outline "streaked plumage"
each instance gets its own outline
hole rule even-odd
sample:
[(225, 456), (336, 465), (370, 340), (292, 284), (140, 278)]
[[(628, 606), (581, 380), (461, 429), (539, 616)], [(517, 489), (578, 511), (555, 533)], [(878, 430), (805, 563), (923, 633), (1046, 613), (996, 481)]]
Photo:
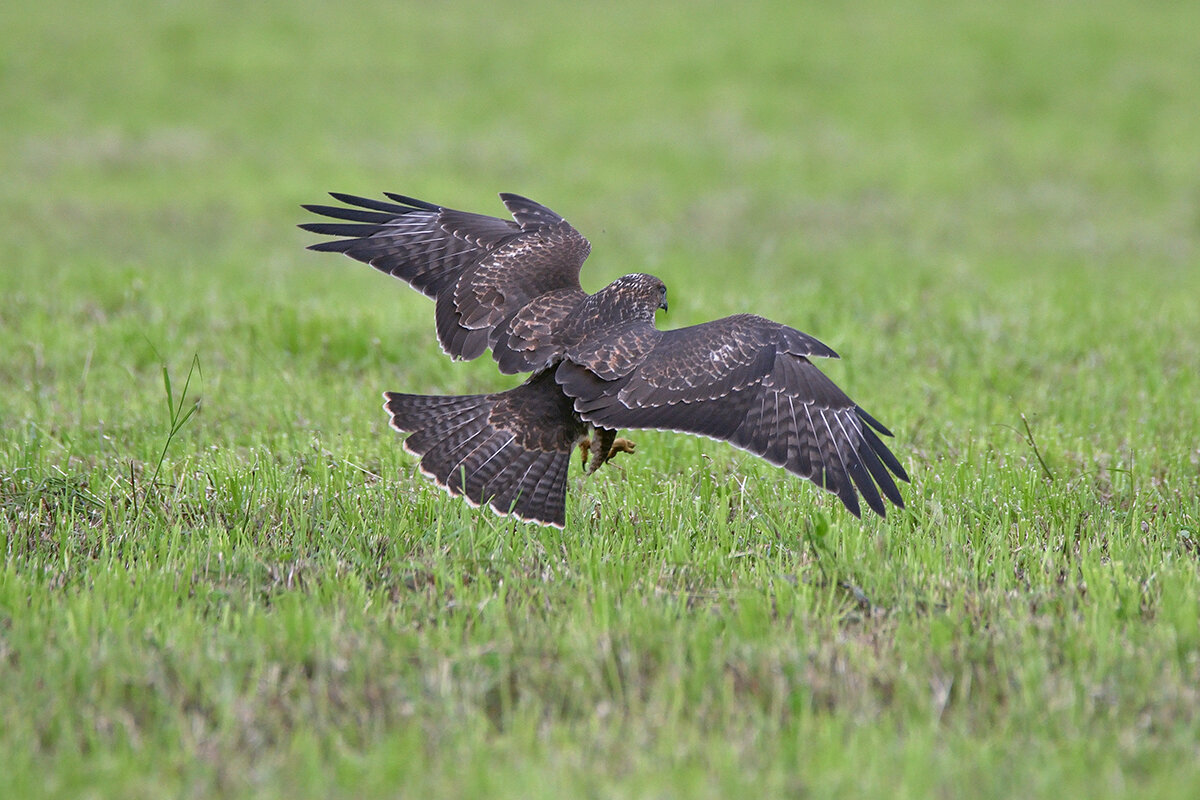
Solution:
[(401, 195), (387, 194), (394, 203), (333, 193), (345, 206), (307, 205), (306, 209), (343, 222), (303, 224), (305, 230), (341, 238), (312, 245), (310, 249), (343, 253), (401, 279), (435, 300), (436, 335), (444, 350), (454, 358), (473, 359), (490, 349), (502, 373), (533, 372), (529, 381), (507, 392), (461, 397), (385, 394), (393, 428), (410, 434), (404, 446), (421, 457), (422, 471), (451, 493), (529, 521), (559, 526), (565, 523), (565, 482), (571, 452), (592, 427), (597, 435), (588, 471), (593, 471), (611, 457), (616, 428), (677, 430), (727, 441), (834, 492), (854, 515), (860, 514), (859, 495), (877, 514), (885, 515), (884, 498), (904, 507), (893, 476), (908, 481), (905, 470), (875, 432), (892, 435), (814, 366), (808, 357), (838, 357), (834, 351), (807, 334), (758, 316), (742, 314), (668, 332), (655, 328), (655, 312), (666, 307), (666, 288), (658, 278), (640, 273), (623, 276), (594, 294), (583, 292), (578, 275), (591, 247), (587, 240), (558, 214), (519, 195), (500, 194), (514, 221), (447, 209)]
[(392, 427), (410, 433), (403, 446), (419, 457), (422, 472), (452, 493), (464, 495), (476, 505), (487, 503), (500, 514), (511, 512), (524, 520), (562, 526), (565, 521), (565, 487), (571, 453), (588, 428), (573, 412), (571, 400), (554, 386), (553, 373), (547, 369), (530, 381), (504, 393), (467, 396), (427, 396), (385, 392), (385, 408), (392, 416)]

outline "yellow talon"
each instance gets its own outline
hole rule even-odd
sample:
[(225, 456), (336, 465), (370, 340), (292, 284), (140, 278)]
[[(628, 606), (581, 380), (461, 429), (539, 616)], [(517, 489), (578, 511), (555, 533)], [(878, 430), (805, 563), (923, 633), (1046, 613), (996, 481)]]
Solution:
[[(636, 444), (632, 441), (622, 437), (615, 437), (603, 458), (596, 457), (593, 453), (593, 440), (589, 438), (583, 439), (578, 446), (581, 456), (581, 467), (589, 474), (593, 473), (601, 466), (619, 453), (635, 454)], [(602, 436), (599, 447), (604, 445)], [(593, 462), (589, 467), (589, 456)]]
[(635, 454), (636, 443), (623, 437), (617, 437), (614, 441), (606, 460), (610, 459), (618, 453), (622, 453)]

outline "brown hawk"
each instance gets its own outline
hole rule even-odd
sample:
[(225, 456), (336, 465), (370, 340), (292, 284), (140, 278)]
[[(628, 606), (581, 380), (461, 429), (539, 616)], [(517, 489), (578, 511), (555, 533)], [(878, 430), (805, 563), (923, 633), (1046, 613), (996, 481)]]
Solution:
[(389, 192), (390, 202), (332, 193), (344, 206), (305, 205), (304, 209), (340, 221), (302, 224), (303, 230), (339, 238), (311, 245), (309, 249), (342, 253), (401, 279), (436, 301), (436, 334), (444, 350), (455, 359), (474, 359), (490, 349), (502, 373), (532, 372), (528, 381), (509, 391), (471, 396), (427, 396), (385, 392), (392, 428), (409, 434), (404, 447), (419, 457), (422, 471), (450, 493), (531, 522), (564, 526), (566, 477), (572, 451), (582, 444), (587, 472), (593, 472), (618, 451), (632, 452), (632, 444), (615, 436), (619, 428), (663, 429), (725, 440), (834, 492), (852, 514), (860, 514), (859, 494), (878, 515), (885, 515), (884, 496), (899, 508), (904, 503), (892, 475), (908, 481), (904, 468), (876, 434), (892, 435), (814, 366), (809, 357), (838, 357), (834, 351), (804, 332), (746, 313), (667, 332), (655, 327), (656, 310), (668, 308), (664, 283), (647, 274), (625, 275), (592, 295), (583, 290), (578, 276), (591, 244), (558, 214), (519, 195), (500, 194), (513, 221), (450, 209)]

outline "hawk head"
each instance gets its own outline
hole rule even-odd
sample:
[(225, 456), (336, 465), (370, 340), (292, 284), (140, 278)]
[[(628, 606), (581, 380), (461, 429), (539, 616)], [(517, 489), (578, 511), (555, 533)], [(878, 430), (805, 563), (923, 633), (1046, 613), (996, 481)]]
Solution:
[(667, 290), (662, 280), (649, 274), (635, 273), (626, 275), (612, 282), (601, 292), (606, 294), (622, 308), (628, 311), (635, 311), (634, 315), (652, 322), (658, 309), (667, 310)]

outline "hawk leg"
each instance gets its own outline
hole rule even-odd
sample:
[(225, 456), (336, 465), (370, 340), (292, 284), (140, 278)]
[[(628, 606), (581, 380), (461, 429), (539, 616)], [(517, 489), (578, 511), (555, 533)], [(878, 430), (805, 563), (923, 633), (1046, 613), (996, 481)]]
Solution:
[(617, 437), (615, 429), (595, 428), (594, 439), (585, 439), (578, 445), (581, 452), (581, 464), (584, 468), (586, 474), (591, 474), (618, 453), (634, 453), (637, 444), (623, 437)]

